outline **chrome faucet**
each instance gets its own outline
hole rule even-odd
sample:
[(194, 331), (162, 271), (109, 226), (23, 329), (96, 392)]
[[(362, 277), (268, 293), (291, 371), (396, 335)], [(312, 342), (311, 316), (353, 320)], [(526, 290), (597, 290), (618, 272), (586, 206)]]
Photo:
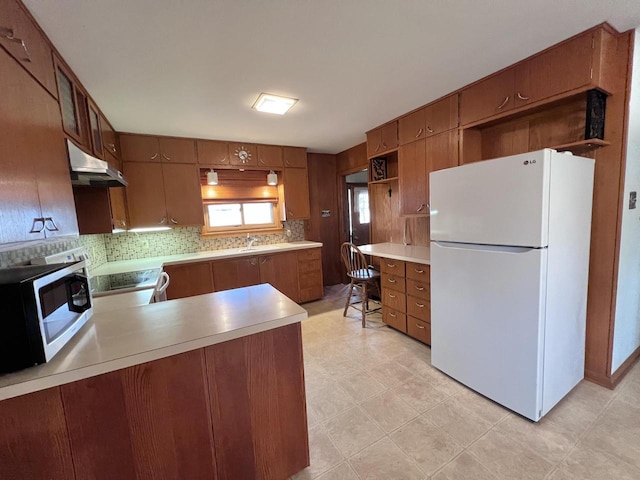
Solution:
[(258, 237), (257, 236), (253, 237), (252, 238), (248, 232), (247, 234), (246, 241), (247, 243), (246, 250), (251, 250), (253, 246), (254, 243), (259, 241)]

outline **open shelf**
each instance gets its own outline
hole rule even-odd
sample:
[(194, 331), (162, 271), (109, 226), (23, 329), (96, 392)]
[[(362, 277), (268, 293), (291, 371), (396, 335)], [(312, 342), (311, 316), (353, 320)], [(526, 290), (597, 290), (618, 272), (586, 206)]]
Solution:
[(604, 140), (598, 139), (587, 139), (583, 140), (549, 147), (560, 152), (565, 151), (569, 151), (575, 154), (583, 153), (589, 151), (606, 146), (610, 145), (610, 142)]
[(369, 184), (385, 184), (393, 182), (398, 180), (398, 177), (396, 176), (394, 177), (390, 177), (385, 179), (374, 181), (370, 181)]

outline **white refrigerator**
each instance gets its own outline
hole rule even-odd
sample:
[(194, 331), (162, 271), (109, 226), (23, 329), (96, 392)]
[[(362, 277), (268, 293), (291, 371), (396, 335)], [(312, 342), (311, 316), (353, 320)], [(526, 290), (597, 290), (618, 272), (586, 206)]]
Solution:
[(431, 293), (432, 365), (485, 396), (534, 421), (538, 421), (582, 379), (584, 374), (585, 327), (594, 167), (594, 160), (545, 150), (480, 162), (430, 173)]

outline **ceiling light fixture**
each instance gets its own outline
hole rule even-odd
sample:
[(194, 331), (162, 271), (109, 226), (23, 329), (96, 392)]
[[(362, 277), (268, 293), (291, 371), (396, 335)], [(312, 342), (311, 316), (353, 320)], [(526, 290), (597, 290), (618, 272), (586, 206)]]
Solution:
[(276, 173), (272, 170), (271, 170), (269, 174), (267, 176), (267, 185), (272, 186), (277, 186), (278, 184), (278, 178)]
[(265, 93), (263, 91), (251, 107), (261, 112), (283, 115), (298, 101), (298, 99)]
[(218, 173), (211, 169), (207, 174), (207, 184), (210, 185), (218, 185)]

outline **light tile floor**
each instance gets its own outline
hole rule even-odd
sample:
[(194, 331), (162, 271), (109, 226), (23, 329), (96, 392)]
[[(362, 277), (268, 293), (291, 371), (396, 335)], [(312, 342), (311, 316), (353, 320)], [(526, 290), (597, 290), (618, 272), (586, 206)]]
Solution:
[(361, 329), (360, 312), (350, 308), (347, 318), (343, 318), (345, 288), (331, 287), (323, 300), (305, 305), (310, 317), (302, 323), (305, 362), (311, 465), (292, 479), (351, 480), (363, 479), (506, 480), (529, 479), (569, 480), (640, 479), (640, 365), (636, 365), (614, 392), (584, 380), (539, 423), (530, 422), (468, 389), (432, 367), (430, 363), (430, 348), (381, 324), (379, 313), (369, 317), (368, 328)]

